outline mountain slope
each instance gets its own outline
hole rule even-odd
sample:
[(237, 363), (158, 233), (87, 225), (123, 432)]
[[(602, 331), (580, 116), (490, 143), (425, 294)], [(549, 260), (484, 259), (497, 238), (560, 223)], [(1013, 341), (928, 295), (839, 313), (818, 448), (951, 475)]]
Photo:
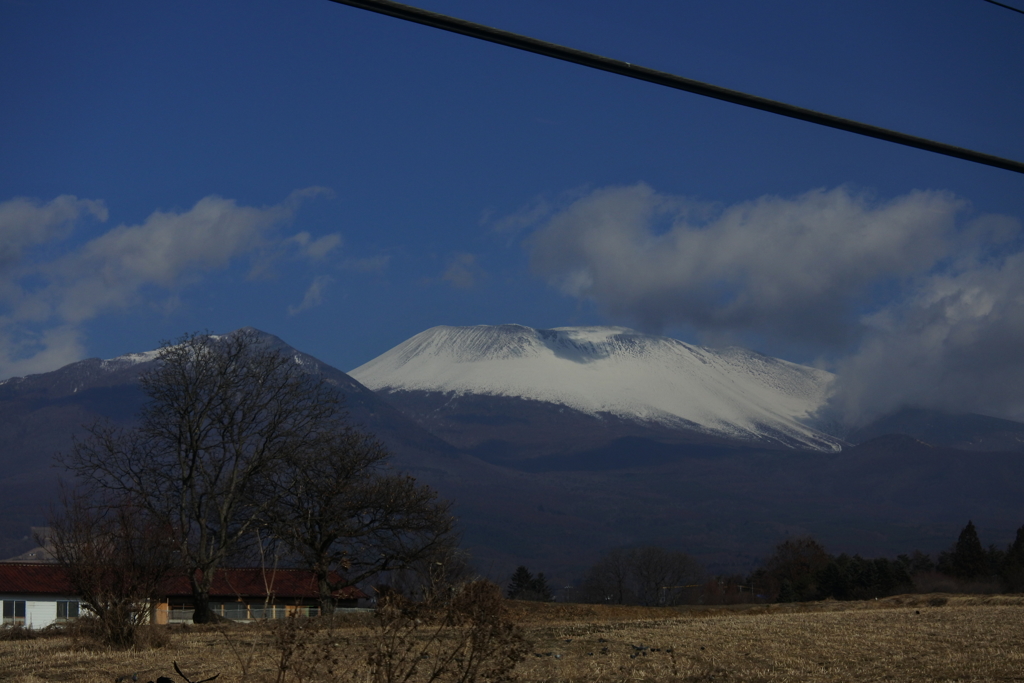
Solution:
[(833, 375), (738, 348), (713, 350), (617, 327), (587, 327), (540, 330), (518, 325), (460, 327), (435, 327), (415, 336), (350, 373), (354, 378), (401, 406), (412, 398), (431, 393), (436, 404), (472, 395), (554, 405), (578, 415), (614, 418), (660, 430), (684, 431), (748, 443), (833, 452), (840, 449), (840, 441), (813, 428), (809, 420), (824, 401)]
[(934, 445), (970, 451), (1024, 451), (1024, 423), (976, 414), (954, 414), (933, 410), (906, 408), (884, 416), (848, 434), (846, 438), (850, 443), (859, 444), (884, 435), (897, 434), (907, 435)]

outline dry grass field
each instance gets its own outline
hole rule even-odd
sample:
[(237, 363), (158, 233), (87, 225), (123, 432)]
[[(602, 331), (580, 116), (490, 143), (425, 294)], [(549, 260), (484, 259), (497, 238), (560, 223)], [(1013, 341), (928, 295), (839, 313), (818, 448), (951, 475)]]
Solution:
[[(866, 602), (700, 608), (652, 609), (576, 605), (509, 603), (529, 642), (529, 653), (516, 669), (518, 680), (542, 682), (705, 681), (1024, 681), (1024, 596), (965, 596), (911, 595)], [(136, 673), (143, 683), (163, 675), (178, 680), (171, 663), (176, 660), (193, 681), (219, 673), (218, 682), (325, 680), (367, 681), (365, 647), (371, 635), (369, 615), (348, 618), (335, 629), (301, 632), (294, 668), (278, 679), (279, 635), (266, 626), (167, 627), (166, 643), (159, 648), (128, 652), (108, 650), (64, 636), (0, 642), (0, 680), (24, 683), (43, 681), (111, 682)], [(307, 670), (326, 659), (338, 659), (336, 678)]]

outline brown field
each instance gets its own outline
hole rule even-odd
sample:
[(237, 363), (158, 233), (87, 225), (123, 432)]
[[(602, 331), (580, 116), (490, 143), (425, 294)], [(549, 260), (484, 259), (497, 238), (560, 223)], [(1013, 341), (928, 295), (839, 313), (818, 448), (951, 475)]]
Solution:
[[(521, 681), (991, 681), (1024, 681), (1024, 596), (970, 596), (912, 595), (867, 602), (827, 602), (786, 605), (659, 609), (553, 604), (509, 603), (530, 642), (529, 654), (516, 670)], [(64, 636), (0, 642), (0, 680), (24, 683), (43, 681), (111, 681), (140, 671), (139, 681), (155, 680), (160, 674), (179, 680), (170, 664), (175, 660), (194, 681), (220, 672), (218, 683), (278, 680), (277, 659), (280, 655), (273, 630), (265, 626), (164, 627), (167, 641), (162, 647), (135, 652), (113, 651)], [(340, 659), (341, 681), (367, 681), (364, 648), (369, 636), (369, 616), (356, 616), (332, 630), (308, 634), (306, 659), (312, 660), (326, 652)], [(286, 681), (299, 680), (292, 671)], [(304, 680), (336, 680), (313, 677)]]

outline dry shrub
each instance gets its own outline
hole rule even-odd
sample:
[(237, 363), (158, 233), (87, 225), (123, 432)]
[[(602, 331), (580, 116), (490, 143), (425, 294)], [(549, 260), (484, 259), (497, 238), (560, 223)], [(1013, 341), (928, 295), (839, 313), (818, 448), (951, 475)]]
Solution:
[(518, 663), (525, 657), (527, 645), (520, 628), (508, 617), (501, 591), (495, 584), (485, 581), (473, 581), (453, 590), (448, 594), (438, 593), (421, 602), (412, 602), (399, 595), (388, 595), (379, 601), (369, 658), (370, 676), (374, 683), (498, 681), (510, 680)]
[(308, 618), (291, 616), (286, 619), (271, 623), (272, 644), (276, 654), (276, 683), (293, 682), (354, 680), (365, 659), (365, 655), (353, 646), (352, 639), (342, 634), (338, 629), (339, 621), (332, 616)]
[(96, 617), (86, 615), (58, 625), (50, 625), (40, 633), (49, 637), (65, 637), (77, 646), (127, 648), (137, 650), (157, 649), (165, 647), (170, 643), (170, 635), (166, 626), (152, 625), (138, 625), (132, 630), (130, 642), (112, 642), (108, 625)]
[(82, 616), (78, 618), (67, 622), (58, 628), (76, 645), (88, 644), (93, 645), (105, 644), (107, 642), (105, 630), (100, 620), (92, 616)]
[(500, 589), (490, 582), (476, 581), (457, 586), (446, 586), (444, 590), (432, 590), (423, 600), (415, 601), (396, 593), (381, 596), (376, 613), (356, 622), (341, 615), (306, 618), (290, 618), (268, 624), (270, 645), (274, 654), (275, 683), (302, 683), (314, 681), (371, 681), (375, 683), (459, 683), (511, 680), (516, 666), (524, 658), (527, 647), (520, 628), (509, 618)]
[(158, 649), (167, 647), (170, 642), (170, 637), (167, 626), (153, 625), (146, 625), (138, 628), (135, 634), (134, 648), (139, 649)]
[(0, 641), (10, 641), (31, 640), (37, 638), (33, 630), (18, 624), (0, 626)]

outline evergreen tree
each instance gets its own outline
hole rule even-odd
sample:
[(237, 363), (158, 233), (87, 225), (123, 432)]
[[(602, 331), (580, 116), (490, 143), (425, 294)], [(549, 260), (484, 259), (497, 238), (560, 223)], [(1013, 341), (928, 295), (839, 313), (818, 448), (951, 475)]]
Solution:
[(980, 541), (972, 521), (969, 520), (968, 524), (961, 532), (949, 559), (951, 573), (956, 578), (963, 580), (972, 580), (986, 575), (988, 568), (987, 555)]
[(887, 596), (902, 591), (909, 590), (912, 586), (912, 579), (902, 561), (892, 561), (886, 558), (866, 559), (856, 555), (852, 557), (842, 553), (817, 573), (819, 597), (831, 597), (838, 600), (863, 600)]
[(554, 599), (543, 572), (539, 573), (535, 576), (524, 566), (520, 566), (514, 571), (506, 590), (506, 596), (510, 599), (537, 601), (550, 601)]
[(553, 600), (552, 592), (547, 584), (544, 574), (540, 571), (530, 584), (530, 588), (533, 595), (530, 599), (548, 602)]
[(1024, 525), (1017, 530), (1015, 540), (1009, 548), (1007, 554), (1008, 558), (1011, 556), (1024, 560)]
[(510, 599), (519, 599), (532, 589), (535, 579), (531, 572), (524, 566), (518, 566), (512, 576), (506, 590), (506, 596)]
[(1011, 592), (1024, 592), (1024, 525), (1017, 530), (1015, 540), (1008, 548), (1000, 568), (1000, 575), (1006, 585), (1007, 590)]
[(782, 579), (780, 586), (777, 601), (781, 603), (788, 603), (798, 601), (798, 595), (792, 583), (789, 579)]
[[(817, 579), (819, 594), (824, 597), (829, 597), (839, 600), (847, 600), (851, 599), (852, 590), (850, 584), (850, 567), (851, 559), (847, 554), (843, 554), (833, 559), (817, 573)], [(780, 601), (783, 601), (781, 595), (780, 589)]]
[(897, 557), (897, 561), (901, 564), (909, 575), (934, 571), (936, 567), (935, 563), (929, 555), (919, 550), (915, 550), (911, 555), (902, 554)]

